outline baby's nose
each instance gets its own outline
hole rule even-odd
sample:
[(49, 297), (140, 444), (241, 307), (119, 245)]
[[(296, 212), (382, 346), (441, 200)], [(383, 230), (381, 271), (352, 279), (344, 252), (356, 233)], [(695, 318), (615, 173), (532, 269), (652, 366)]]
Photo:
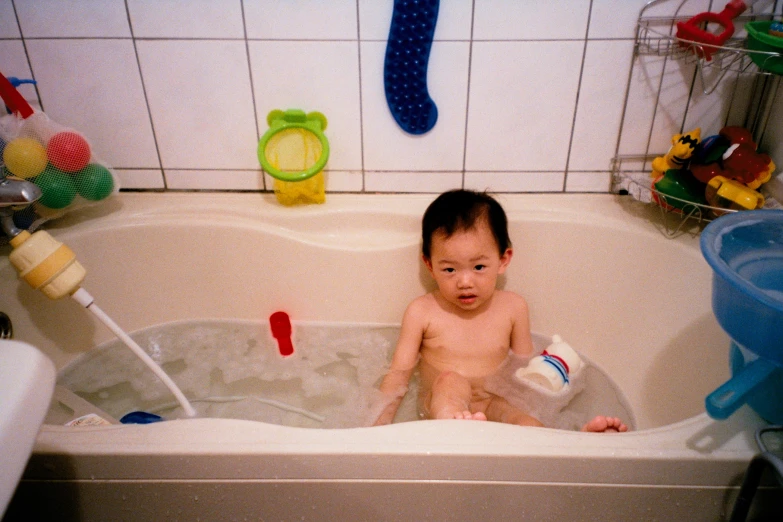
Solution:
[(461, 272), (458, 278), (458, 284), (460, 288), (469, 288), (472, 284), (472, 274), (465, 272)]

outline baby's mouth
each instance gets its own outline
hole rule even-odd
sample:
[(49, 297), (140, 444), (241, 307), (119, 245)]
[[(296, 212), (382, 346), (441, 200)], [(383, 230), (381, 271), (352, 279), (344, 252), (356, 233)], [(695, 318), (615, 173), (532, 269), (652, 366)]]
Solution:
[(464, 295), (460, 295), (458, 296), (458, 300), (463, 304), (472, 304), (476, 299), (476, 295), (472, 294), (466, 294)]

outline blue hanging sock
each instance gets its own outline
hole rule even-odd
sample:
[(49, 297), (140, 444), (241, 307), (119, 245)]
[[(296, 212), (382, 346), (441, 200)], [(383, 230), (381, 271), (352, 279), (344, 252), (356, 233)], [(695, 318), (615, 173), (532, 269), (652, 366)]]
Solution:
[(161, 416), (154, 414), (146, 412), (140, 411), (135, 411), (127, 414), (123, 416), (119, 421), (123, 424), (148, 424), (162, 421), (164, 420)]
[(435, 125), (438, 115), (437, 107), (429, 95), (427, 87), (427, 69), (439, 8), (439, 0), (395, 0), (384, 65), (384, 83), (386, 98), (391, 114), (402, 129), (411, 134), (417, 135), (426, 133)]

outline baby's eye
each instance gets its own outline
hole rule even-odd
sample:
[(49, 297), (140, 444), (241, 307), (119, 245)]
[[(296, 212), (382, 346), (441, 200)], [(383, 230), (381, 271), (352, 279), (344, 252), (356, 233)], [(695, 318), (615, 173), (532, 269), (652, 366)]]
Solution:
[(486, 265), (479, 264), (474, 267), (475, 270), (479, 271), (483, 271), (486, 267)]
[(455, 269), (453, 268), (444, 268), (443, 271), (447, 273), (451, 273), (455, 272)]

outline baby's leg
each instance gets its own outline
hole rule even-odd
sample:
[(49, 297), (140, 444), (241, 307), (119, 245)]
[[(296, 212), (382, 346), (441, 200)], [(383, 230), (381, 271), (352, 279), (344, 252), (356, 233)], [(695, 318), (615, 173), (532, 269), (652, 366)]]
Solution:
[(424, 408), (430, 418), (437, 419), (455, 419), (486, 420), (486, 416), (482, 412), (472, 413), (469, 408), (471, 397), (471, 387), (469, 381), (458, 373), (448, 371), (440, 374), (433, 383), (431, 390), (425, 400)]
[(512, 406), (507, 400), (499, 396), (493, 395), (486, 409), (486, 415), (488, 419), (492, 421), (523, 426), (532, 426), (543, 427), (542, 423), (533, 417)]

